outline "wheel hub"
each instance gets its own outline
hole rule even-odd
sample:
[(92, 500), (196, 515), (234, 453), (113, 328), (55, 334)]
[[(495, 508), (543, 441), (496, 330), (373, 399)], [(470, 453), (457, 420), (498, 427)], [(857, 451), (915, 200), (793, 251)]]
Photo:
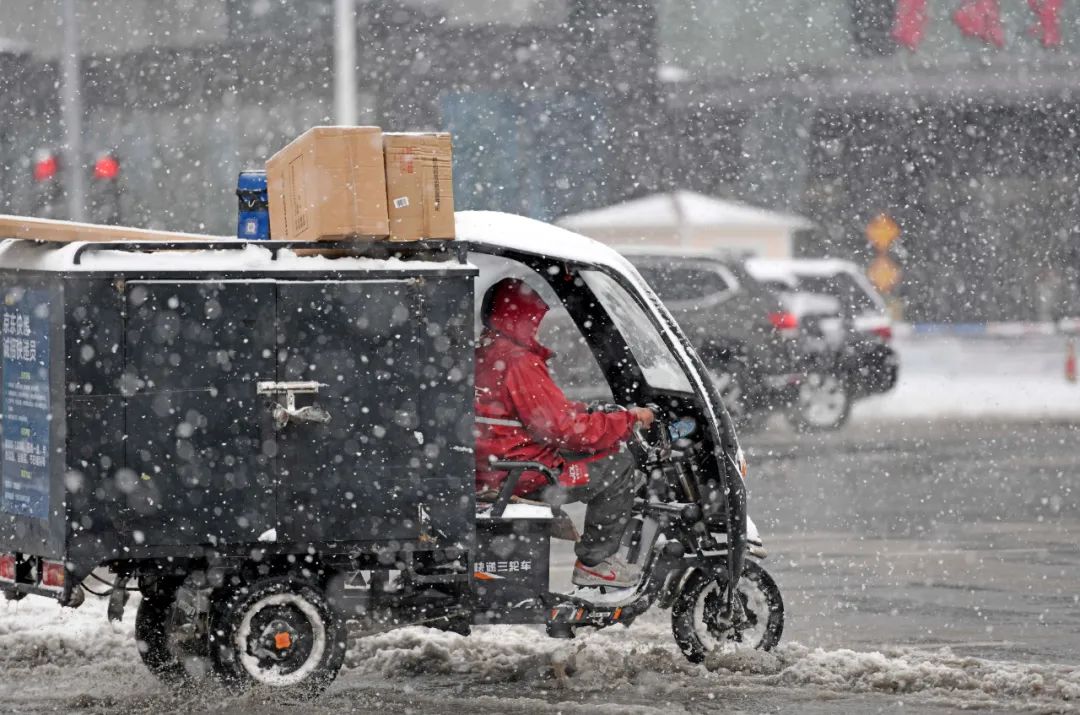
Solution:
[(253, 654), (263, 658), (267, 658), (280, 662), (286, 660), (289, 656), (295, 641), (298, 635), (297, 630), (286, 621), (280, 618), (272, 621), (264, 627), (258, 638), (258, 644), (253, 650)]
[(310, 625), (302, 615), (288, 608), (273, 609), (273, 614), (259, 613), (248, 644), (248, 652), (258, 660), (260, 667), (275, 667), (283, 672), (289, 672), (303, 665), (311, 651)]
[(736, 590), (736, 598), (733, 603), (733, 613), (728, 617), (723, 613), (723, 588), (717, 588), (706, 594), (703, 611), (703, 622), (710, 636), (718, 640), (739, 643), (743, 642), (743, 632), (754, 629), (758, 622), (758, 616), (750, 607), (748, 596), (741, 588)]

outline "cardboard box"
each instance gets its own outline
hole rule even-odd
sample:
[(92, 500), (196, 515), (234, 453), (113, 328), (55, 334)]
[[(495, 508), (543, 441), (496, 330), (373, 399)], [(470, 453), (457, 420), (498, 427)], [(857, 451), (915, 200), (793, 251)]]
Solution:
[(9, 238), (17, 238), (56, 242), (103, 242), (136, 241), (178, 242), (195, 240), (202, 241), (219, 239), (232, 241), (235, 237), (226, 237), (142, 229), (128, 227), (82, 223), (68, 221), (9, 215), (0, 215), (0, 239)]
[(391, 241), (405, 241), (423, 239), (452, 239), (455, 235), (451, 136), (447, 133), (385, 133), (383, 137), (385, 156), (388, 211)]
[(271, 233), (273, 240), (339, 240), (353, 238), (382, 238), (389, 233), (381, 130), (377, 127), (316, 127), (309, 130), (271, 157), (266, 165)]

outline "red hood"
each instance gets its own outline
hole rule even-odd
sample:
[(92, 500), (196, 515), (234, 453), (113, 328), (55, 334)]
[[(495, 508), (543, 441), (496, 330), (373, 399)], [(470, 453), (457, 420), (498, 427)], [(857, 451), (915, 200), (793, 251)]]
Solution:
[(539, 355), (545, 360), (549, 359), (553, 353), (538, 342), (537, 335), (541, 322), (548, 312), (549, 307), (539, 294), (526, 283), (518, 279), (508, 278), (500, 281), (489, 289), (490, 311), (485, 322), (486, 327), (491, 331), (505, 336), (515, 343)]

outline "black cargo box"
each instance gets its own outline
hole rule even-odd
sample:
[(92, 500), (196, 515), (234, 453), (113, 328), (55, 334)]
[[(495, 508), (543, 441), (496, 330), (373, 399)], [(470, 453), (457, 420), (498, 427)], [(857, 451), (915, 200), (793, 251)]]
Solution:
[[(162, 246), (69, 244), (60, 246), (7, 239), (0, 247), (0, 290), (2, 305), (2, 497), (0, 501), (0, 551), (64, 560), (75, 583), (97, 564), (129, 559), (195, 556), (207, 552), (249, 555), (252, 548), (294, 554), (310, 547), (347, 553), (406, 548), (425, 549), (473, 544), (474, 465), (472, 423), (473, 269), (442, 246), (409, 245), (405, 257), (379, 256), (380, 244), (354, 249), (371, 255), (339, 258), (301, 257), (278, 245), (212, 245), (178, 252)], [(326, 412), (330, 422), (292, 420), (280, 427), (274, 413), (289, 406), (286, 386), (316, 383), (294, 395), (294, 412), (310, 405)]]

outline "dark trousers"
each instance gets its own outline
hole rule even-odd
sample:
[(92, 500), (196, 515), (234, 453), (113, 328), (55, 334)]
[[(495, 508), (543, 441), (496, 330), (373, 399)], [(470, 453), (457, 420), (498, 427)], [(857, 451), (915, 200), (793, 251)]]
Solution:
[(557, 506), (567, 503), (583, 502), (587, 505), (583, 533), (575, 548), (576, 555), (586, 566), (594, 566), (618, 551), (622, 537), (629, 522), (636, 486), (634, 461), (629, 453), (621, 452), (589, 464), (589, 480), (586, 485), (575, 487), (547, 487), (538, 495), (529, 495)]

